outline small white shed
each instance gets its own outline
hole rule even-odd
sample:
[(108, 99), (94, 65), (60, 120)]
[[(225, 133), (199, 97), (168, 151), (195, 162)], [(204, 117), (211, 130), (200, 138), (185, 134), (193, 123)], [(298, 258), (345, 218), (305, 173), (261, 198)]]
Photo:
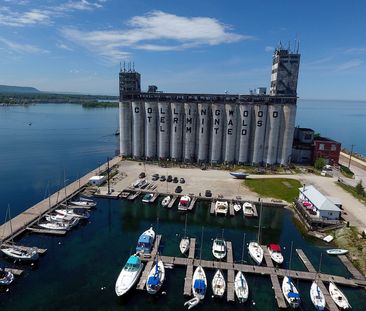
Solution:
[(105, 176), (100, 176), (96, 175), (98, 176), (94, 176), (89, 179), (89, 183), (92, 185), (99, 186), (101, 185), (106, 181), (107, 177)]

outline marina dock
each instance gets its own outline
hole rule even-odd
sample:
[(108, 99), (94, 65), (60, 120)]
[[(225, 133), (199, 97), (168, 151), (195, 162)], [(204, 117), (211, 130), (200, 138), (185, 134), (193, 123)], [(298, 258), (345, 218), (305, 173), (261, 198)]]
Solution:
[(195, 196), (194, 196), (188, 208), (189, 211), (193, 210), (193, 209), (198, 198)]
[(348, 271), (352, 274), (354, 278), (362, 280), (365, 280), (364, 274), (363, 276), (360, 271), (355, 268), (352, 263), (348, 258), (346, 255), (340, 255), (338, 257), (346, 267)]
[(178, 198), (178, 195), (173, 195), (172, 198), (167, 207), (169, 209), (171, 209)]

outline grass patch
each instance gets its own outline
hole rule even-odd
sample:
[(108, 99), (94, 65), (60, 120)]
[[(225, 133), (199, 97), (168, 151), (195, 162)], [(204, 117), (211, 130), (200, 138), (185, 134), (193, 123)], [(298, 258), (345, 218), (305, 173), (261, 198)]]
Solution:
[(358, 193), (357, 192), (355, 188), (355, 187), (350, 186), (342, 183), (341, 182), (337, 182), (335, 183), (346, 191), (348, 192), (357, 199), (363, 204), (366, 205), (366, 198)]
[(353, 178), (354, 174), (348, 167), (340, 164), (340, 171), (345, 177), (349, 178)]
[(244, 181), (244, 185), (248, 187), (252, 191), (257, 192), (260, 196), (284, 200), (290, 203), (294, 201), (298, 197), (299, 189), (302, 185), (298, 180), (285, 178), (264, 178), (262, 179), (248, 179)]

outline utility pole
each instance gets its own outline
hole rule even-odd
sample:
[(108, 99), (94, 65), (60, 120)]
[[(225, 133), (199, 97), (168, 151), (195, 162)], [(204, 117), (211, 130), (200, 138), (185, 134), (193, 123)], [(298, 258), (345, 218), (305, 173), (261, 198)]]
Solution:
[(348, 168), (350, 168), (351, 160), (353, 152), (353, 147), (356, 145), (352, 144), (351, 146), (351, 150), (349, 159)]

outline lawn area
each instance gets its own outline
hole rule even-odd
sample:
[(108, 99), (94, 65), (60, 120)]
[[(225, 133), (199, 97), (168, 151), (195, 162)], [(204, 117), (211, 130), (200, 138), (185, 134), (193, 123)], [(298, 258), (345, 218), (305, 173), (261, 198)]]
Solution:
[(252, 191), (257, 193), (263, 197), (267, 197), (284, 200), (290, 203), (294, 201), (298, 197), (299, 189), (302, 185), (298, 180), (283, 178), (264, 178), (262, 179), (248, 179), (244, 181), (244, 185), (248, 187)]

